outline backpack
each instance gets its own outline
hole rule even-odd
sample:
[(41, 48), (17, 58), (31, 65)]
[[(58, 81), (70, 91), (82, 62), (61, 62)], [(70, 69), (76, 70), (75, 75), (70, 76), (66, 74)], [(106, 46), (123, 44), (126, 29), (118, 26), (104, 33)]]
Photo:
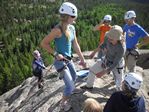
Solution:
[(32, 63), (32, 72), (34, 76), (40, 77), (42, 74), (42, 70), (46, 68), (45, 67), (43, 63), (42, 59), (38, 60), (34, 59)]

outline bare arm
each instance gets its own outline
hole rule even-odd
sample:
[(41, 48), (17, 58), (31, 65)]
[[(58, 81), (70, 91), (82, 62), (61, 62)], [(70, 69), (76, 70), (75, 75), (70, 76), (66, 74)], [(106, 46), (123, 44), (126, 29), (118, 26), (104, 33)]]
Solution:
[(60, 37), (61, 33), (61, 31), (57, 28), (56, 28), (52, 29), (53, 30), (49, 33), (50, 34), (46, 36), (41, 42), (41, 47), (45, 49), (46, 51), (47, 49), (47, 52), (53, 55), (54, 54), (54, 50), (50, 47), (50, 43), (53, 42), (51, 41), (55, 39), (53, 38)]
[(143, 47), (141, 46), (149, 45), (149, 36), (145, 36), (143, 39), (143, 41), (138, 44), (137, 45), (138, 48)]
[(75, 51), (78, 55), (82, 63), (82, 65), (86, 66), (85, 60), (83, 54), (82, 53), (79, 45), (76, 37), (75, 38), (73, 42), (73, 47)]
[(142, 46), (147, 45), (149, 44), (149, 35), (145, 37), (144, 37), (143, 41)]
[(93, 58), (95, 56), (96, 52), (100, 52), (98, 51), (103, 50), (105, 53), (106, 48), (107, 47), (105, 47), (108, 39), (109, 38), (105, 36), (104, 42), (103, 43), (98, 45), (98, 48), (97, 48), (90, 54), (90, 58)]
[(93, 28), (93, 31), (96, 31), (100, 29), (98, 28), (102, 25), (100, 24), (103, 24), (104, 20), (101, 20), (101, 22)]
[(92, 58), (94, 57), (96, 53), (100, 51), (100, 45), (98, 45), (98, 47), (89, 55), (91, 59)]

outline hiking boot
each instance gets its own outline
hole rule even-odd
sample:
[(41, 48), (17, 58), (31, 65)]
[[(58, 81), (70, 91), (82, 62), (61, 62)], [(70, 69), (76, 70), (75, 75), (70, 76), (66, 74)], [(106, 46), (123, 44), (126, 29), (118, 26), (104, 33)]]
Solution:
[(92, 87), (88, 87), (85, 85), (80, 87), (81, 89), (92, 90), (94, 88)]
[(65, 111), (66, 112), (70, 110), (72, 108), (70, 103), (67, 101), (64, 102), (60, 104), (60, 109)]
[(72, 108), (70, 103), (68, 102), (67, 101), (64, 105), (64, 111), (66, 112), (70, 110)]
[(38, 89), (42, 89), (43, 87), (43, 83), (39, 83), (38, 85)]
[(44, 83), (44, 81), (45, 80), (41, 79), (41, 83)]

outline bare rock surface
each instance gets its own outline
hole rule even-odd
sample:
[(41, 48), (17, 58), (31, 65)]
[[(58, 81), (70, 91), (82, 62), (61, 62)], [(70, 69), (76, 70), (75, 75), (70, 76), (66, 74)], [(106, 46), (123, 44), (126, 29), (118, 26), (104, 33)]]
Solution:
[(143, 68), (144, 69), (149, 69), (149, 50), (139, 50), (140, 54), (139, 58), (137, 62), (137, 65)]
[[(53, 67), (49, 73), (45, 71), (44, 78), (44, 88), (40, 90), (38, 90), (37, 85), (37, 80), (34, 76), (27, 79), (20, 85), (0, 96), (0, 112), (64, 112), (60, 110), (59, 104), (62, 96), (62, 92), (64, 87), (64, 85), (63, 81), (58, 79), (58, 74), (56, 73), (54, 68)], [(103, 105), (104, 105), (110, 96), (115, 90), (114, 80), (113, 79), (112, 75), (105, 75), (101, 78), (96, 78), (94, 88), (92, 91), (82, 91), (81, 93), (77, 94), (73, 94), (71, 98), (72, 109), (68, 112), (81, 112), (83, 105), (84, 100), (89, 97), (95, 98), (97, 100)], [(143, 74), (144, 82), (143, 86), (139, 92), (139, 94), (144, 96), (146, 100), (146, 104), (148, 110), (149, 108), (149, 95), (148, 97), (149, 87), (148, 83), (149, 81), (149, 68), (143, 70), (143, 68), (137, 67), (137, 71), (142, 74)], [(76, 83), (76, 87), (78, 88), (83, 85), (85, 84), (86, 78), (86, 77), (82, 78), (78, 78)], [(78, 66), (78, 59), (76, 55), (74, 55), (74, 59), (76, 67), (77, 70), (82, 69), (81, 66)], [(95, 62), (95, 60), (93, 59), (86, 59), (88, 66), (92, 66)], [(88, 58), (87, 55), (91, 52), (84, 52), (85, 57)]]

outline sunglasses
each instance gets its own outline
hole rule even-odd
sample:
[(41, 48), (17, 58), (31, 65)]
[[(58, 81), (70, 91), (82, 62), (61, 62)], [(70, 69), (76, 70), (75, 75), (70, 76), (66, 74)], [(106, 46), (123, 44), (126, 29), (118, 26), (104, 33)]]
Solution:
[(106, 23), (110, 23), (112, 21), (103, 21)]
[(75, 18), (75, 16), (70, 16), (71, 18)]

